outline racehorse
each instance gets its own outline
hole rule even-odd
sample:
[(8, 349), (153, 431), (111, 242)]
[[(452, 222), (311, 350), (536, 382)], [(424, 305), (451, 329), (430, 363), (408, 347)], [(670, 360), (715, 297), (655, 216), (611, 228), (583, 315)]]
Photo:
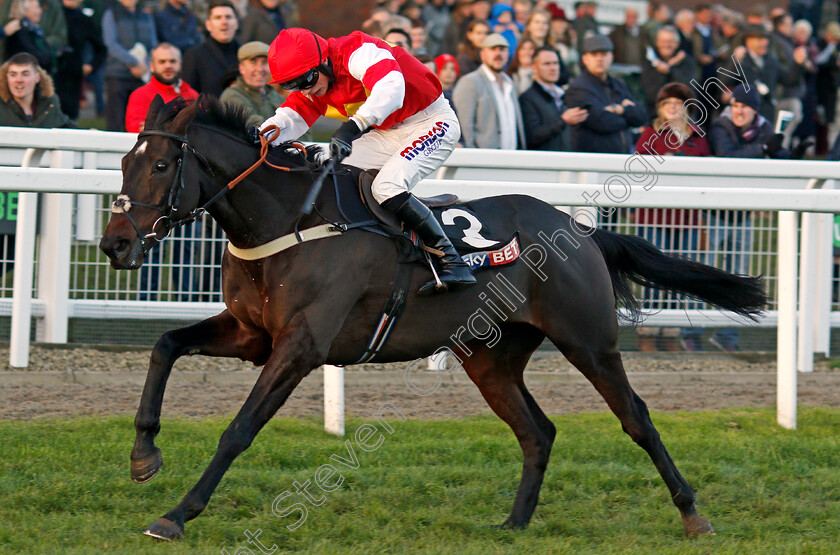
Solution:
[[(710, 523), (696, 512), (694, 490), (679, 473), (652, 422), (646, 406), (627, 381), (618, 347), (617, 303), (638, 314), (630, 282), (679, 292), (745, 316), (756, 316), (767, 302), (759, 277), (736, 276), (684, 258), (664, 254), (644, 239), (583, 226), (552, 206), (526, 195), (505, 195), (466, 203), (484, 222), (519, 235), (524, 260), (478, 272), (474, 289), (421, 298), (412, 293), (432, 276), (428, 267), (416, 266), (403, 312), (377, 362), (414, 361), (454, 342), (452, 350), (493, 411), (512, 428), (524, 454), (523, 471), (513, 507), (502, 527), (526, 527), (535, 509), (556, 430), (527, 389), (522, 373), (532, 354), (547, 337), (597, 389), (621, 423), (623, 430), (648, 453), (670, 492), (689, 536), (714, 533)], [(130, 457), (131, 478), (138, 483), (151, 479), (162, 467), (161, 451), (155, 445), (166, 382), (176, 358), (189, 354), (239, 358), (264, 366), (249, 396), (220, 439), (219, 446), (204, 474), (178, 505), (146, 529), (146, 534), (166, 540), (183, 536), (185, 523), (199, 515), (234, 459), (247, 448), (304, 377), (322, 364), (347, 365), (358, 360), (379, 320), (383, 304), (391, 293), (399, 254), (396, 239), (351, 228), (344, 233), (300, 243), (271, 256), (248, 260), (226, 252), (222, 262), (225, 311), (197, 324), (165, 333), (155, 345), (135, 422), (136, 438)], [(317, 196), (314, 213), (302, 216), (302, 204), (321, 168), (317, 152), (303, 153), (289, 145), (272, 148), (273, 163), (287, 172), (259, 163), (260, 151), (248, 138), (244, 114), (204, 95), (192, 104), (155, 98), (135, 147), (122, 160), (123, 186), (100, 244), (115, 269), (138, 269), (148, 251), (172, 227), (192, 220), (205, 209), (222, 226), (233, 248), (250, 249), (340, 218), (334, 188), (327, 187)], [(502, 333), (493, 344), (479, 334), (463, 335), (463, 325), (479, 308)], [(483, 290), (501, 275), (516, 293), (510, 305), (500, 302), (490, 311)], [(252, 165), (252, 174), (235, 181)]]

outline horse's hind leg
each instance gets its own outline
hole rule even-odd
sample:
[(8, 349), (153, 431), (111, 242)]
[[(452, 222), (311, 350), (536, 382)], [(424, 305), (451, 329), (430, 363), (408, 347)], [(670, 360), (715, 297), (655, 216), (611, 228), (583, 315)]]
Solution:
[(623, 430), (640, 446), (647, 452), (668, 487), (674, 503), (681, 513), (686, 533), (690, 536), (714, 533), (710, 523), (698, 514), (695, 505), (695, 494), (692, 488), (678, 471), (651, 420), (646, 404), (633, 390), (627, 379), (617, 347), (598, 351), (578, 346), (573, 348), (557, 345), (567, 357), (589, 380), (604, 398), (611, 409), (621, 422)]
[(554, 426), (537, 405), (523, 382), (523, 371), (533, 351), (538, 347), (544, 336), (531, 326), (518, 328), (510, 326), (506, 329), (501, 343), (491, 348), (477, 341), (466, 344), (473, 353), (463, 359), (463, 366), (493, 411), (512, 428), (520, 444), (524, 457), (522, 475), (511, 513), (501, 527), (522, 528), (528, 524), (535, 509), (556, 431)]
[(160, 414), (166, 383), (173, 365), (178, 358), (186, 354), (200, 354), (223, 357), (237, 357), (259, 364), (264, 363), (271, 348), (270, 339), (263, 331), (245, 327), (227, 311), (191, 326), (168, 332), (159, 339), (151, 356), (149, 369), (138, 410), (135, 419), (136, 439), (131, 454), (131, 476), (134, 481), (140, 483), (150, 480), (162, 466), (161, 451), (153, 442), (160, 429)]

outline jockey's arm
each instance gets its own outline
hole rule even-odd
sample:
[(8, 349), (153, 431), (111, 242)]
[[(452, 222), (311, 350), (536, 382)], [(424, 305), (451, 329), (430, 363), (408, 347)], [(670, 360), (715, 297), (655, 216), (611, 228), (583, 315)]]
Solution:
[[(394, 112), (403, 106), (406, 88), (404, 76), (398, 64), (390, 52), (372, 43), (364, 43), (351, 54), (348, 60), (348, 71), (355, 78), (362, 82), (369, 92), (367, 99), (350, 118), (363, 132), (372, 126), (380, 124)], [(260, 126), (260, 131), (271, 125), (276, 125), (280, 131), (271, 141), (273, 145), (296, 139), (306, 132), (319, 116), (323, 115), (309, 98), (301, 92), (293, 92), (278, 110)]]
[(348, 63), (348, 69), (351, 75), (363, 83), (370, 92), (366, 100), (351, 118), (359, 127), (362, 132), (372, 126), (379, 125), (395, 111), (402, 107), (405, 99), (406, 84), (402, 71), (391, 53), (387, 50), (372, 43), (364, 43), (349, 56)]
[[(291, 141), (299, 138), (311, 127), (301, 114), (293, 108), (288, 100), (276, 110), (275, 115), (270, 117), (260, 125), (260, 132), (272, 125), (277, 126), (278, 132), (267, 138), (271, 140), (271, 144), (275, 146), (287, 141)], [(300, 93), (291, 93), (294, 95)]]

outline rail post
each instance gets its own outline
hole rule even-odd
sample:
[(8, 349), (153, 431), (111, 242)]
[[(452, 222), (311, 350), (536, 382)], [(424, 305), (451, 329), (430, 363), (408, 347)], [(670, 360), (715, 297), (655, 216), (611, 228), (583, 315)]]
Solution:
[[(31, 319), (32, 309), (32, 295), (34, 275), (34, 262), (38, 193), (19, 193), (15, 241), (15, 262), (13, 274), (13, 303), (10, 336), (10, 366), (18, 368), (28, 367), (29, 357)], [(20, 167), (39, 166), (44, 149), (31, 148), (26, 150)]]
[(329, 365), (323, 365), (324, 379), (324, 424), (326, 432), (340, 436), (344, 436), (345, 430), (345, 425), (344, 416), (345, 412), (344, 367)]
[(779, 211), (779, 219), (777, 284), (778, 288), (777, 367), (777, 423), (785, 428), (795, 429), (797, 413), (797, 328), (796, 308), (797, 298), (797, 229), (798, 213), (791, 211)]
[[(68, 193), (49, 193), (44, 195), (42, 210), (42, 229), (39, 253), (39, 281), (38, 294), (45, 302), (45, 314), (43, 326), (44, 336), (37, 339), (52, 343), (66, 343), (68, 336), (68, 322), (70, 257), (73, 202), (73, 195)], [(73, 152), (65, 151), (53, 151), (50, 166), (54, 168), (73, 168)]]

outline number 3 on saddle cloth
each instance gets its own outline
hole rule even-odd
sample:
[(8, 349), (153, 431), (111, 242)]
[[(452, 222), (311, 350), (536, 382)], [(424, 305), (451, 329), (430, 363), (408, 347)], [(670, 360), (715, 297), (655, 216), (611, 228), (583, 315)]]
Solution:
[[(469, 203), (460, 204), (457, 196), (453, 194), (444, 194), (429, 198), (416, 197), (432, 209), (433, 214), (456, 249), (473, 272), (485, 268), (513, 263), (520, 255), (518, 232), (504, 240), (497, 239), (501, 234), (487, 225), (471, 207)], [(355, 168), (350, 168), (351, 179), (335, 179), (339, 210), (349, 221), (370, 220), (372, 216), (391, 234), (407, 237), (416, 247), (419, 242), (415, 234), (408, 229), (404, 230), (400, 221), (391, 213), (380, 207), (373, 197), (371, 190), (371, 185), (376, 172), (370, 171), (362, 172)], [(359, 175), (358, 180), (358, 193), (350, 189), (355, 188), (355, 175)], [(362, 206), (354, 205), (361, 200)]]
[[(406, 239), (397, 242), (400, 253), (392, 294), (385, 305), (382, 316), (365, 351), (356, 363), (371, 362), (381, 350), (401, 313), (409, 290), (414, 263), (425, 261), (419, 250), (419, 241), (414, 233), (409, 230), (403, 231), (402, 225), (393, 214), (381, 208), (372, 196), (371, 187), (375, 172), (345, 166), (350, 172), (334, 174), (335, 195), (339, 212), (347, 224), (379, 234)], [(458, 204), (458, 196), (450, 194), (426, 199), (417, 197), (431, 208), (435, 217), (441, 224), (449, 239), (473, 272), (486, 268), (514, 263), (521, 253), (517, 231), (505, 240), (496, 239), (499, 235), (498, 231), (488, 227), (470, 207), (469, 203)], [(407, 244), (414, 245), (407, 251), (402, 247)], [(431, 259), (426, 255), (425, 260), (431, 265)]]

